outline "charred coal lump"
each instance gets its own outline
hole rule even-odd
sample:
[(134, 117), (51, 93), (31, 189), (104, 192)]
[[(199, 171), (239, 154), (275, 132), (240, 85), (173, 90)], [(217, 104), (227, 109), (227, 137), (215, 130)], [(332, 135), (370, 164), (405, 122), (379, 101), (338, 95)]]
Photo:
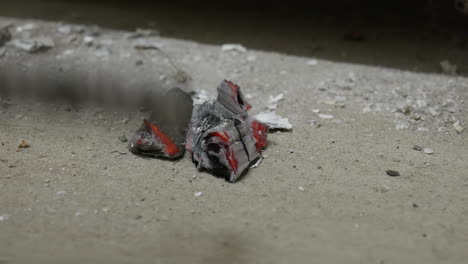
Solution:
[(252, 107), (246, 101), (240, 90), (239, 86), (230, 81), (224, 80), (217, 89), (218, 95), (216, 100), (208, 101), (202, 104), (195, 106), (187, 135), (186, 146), (188, 151), (191, 153), (193, 161), (199, 170), (205, 170), (210, 172), (216, 176), (225, 178), (228, 182), (236, 182), (240, 177), (250, 166), (254, 162), (261, 157), (261, 152), (266, 146), (267, 140), (268, 126), (258, 121), (254, 118), (248, 115), (248, 110)]

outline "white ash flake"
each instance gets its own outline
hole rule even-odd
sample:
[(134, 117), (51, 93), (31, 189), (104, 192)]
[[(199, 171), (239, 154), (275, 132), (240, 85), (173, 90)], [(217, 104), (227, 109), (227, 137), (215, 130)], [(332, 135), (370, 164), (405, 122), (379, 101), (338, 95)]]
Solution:
[(292, 129), (292, 125), (289, 122), (288, 118), (283, 118), (280, 116), (275, 113), (277, 112), (262, 112), (253, 117), (255, 117), (258, 121), (259, 121), (269, 126), (271, 129), (288, 130)]

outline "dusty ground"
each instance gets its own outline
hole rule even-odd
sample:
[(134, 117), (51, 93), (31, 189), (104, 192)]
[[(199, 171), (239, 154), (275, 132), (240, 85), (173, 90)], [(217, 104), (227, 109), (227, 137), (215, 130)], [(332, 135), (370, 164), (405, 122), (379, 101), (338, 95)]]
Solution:
[[(43, 35), (54, 37), (55, 47), (43, 53), (27, 54), (8, 43), (0, 63), (3, 90), (46, 89), (46, 85), (72, 76), (87, 89), (101, 89), (115, 86), (118, 92), (143, 90), (151, 86), (160, 91), (177, 84), (188, 90), (213, 92), (221, 79), (228, 78), (239, 84), (254, 106), (253, 113), (263, 110), (267, 103), (264, 97), (284, 93), (286, 99), (279, 103), (277, 113), (288, 118), (294, 127), (292, 132), (271, 133), (263, 162), (236, 184), (229, 184), (208, 174), (197, 172), (188, 156), (176, 162), (140, 158), (130, 154), (118, 137), (123, 134), (129, 137), (139, 125), (145, 112), (116, 110), (80, 104), (46, 103), (16, 98), (3, 98), (0, 119), (0, 263), (74, 263), (103, 261), (127, 263), (286, 263), (335, 262), (362, 263), (463, 263), (468, 256), (468, 165), (467, 130), (457, 134), (452, 124), (458, 121), (467, 126), (468, 79), (464, 77), (407, 72), (393, 69), (317, 60), (317, 65), (308, 65), (308, 58), (251, 50), (244, 52), (222, 52), (221, 47), (159, 37), (128, 40), (122, 32), (101, 30), (91, 48), (84, 44), (82, 39), (92, 31), (86, 27), (84, 33), (57, 33), (59, 25), (35, 22), (35, 28), (17, 32), (27, 21), (1, 18), (0, 23), (13, 23), (14, 40)], [(175, 80), (173, 68), (158, 50), (136, 51), (133, 47), (138, 40), (156, 43), (192, 80), (181, 84)], [(415, 144), (434, 150), (432, 156), (412, 149)], [(333, 119), (320, 119), (315, 110), (333, 115)], [(385, 173), (390, 169), (400, 171), (401, 177), (391, 177)], [(32, 145), (24, 150), (17, 147), (23, 139)], [(310, 120), (320, 121), (321, 127), (311, 126)], [(194, 192), (203, 192), (199, 198)]]

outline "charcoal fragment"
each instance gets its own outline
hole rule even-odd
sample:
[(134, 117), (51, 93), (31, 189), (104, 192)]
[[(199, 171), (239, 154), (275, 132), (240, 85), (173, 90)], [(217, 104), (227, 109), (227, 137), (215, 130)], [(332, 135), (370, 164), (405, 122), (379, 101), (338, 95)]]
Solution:
[(193, 102), (189, 94), (178, 88), (173, 88), (161, 99), (152, 105), (152, 113), (150, 118), (144, 120), (142, 125), (135, 133), (129, 143), (129, 149), (132, 153), (146, 156), (173, 159), (181, 158), (185, 150), (185, 137), (192, 113), (192, 108)]
[(187, 149), (191, 152), (193, 161), (199, 170), (206, 170), (212, 173), (216, 176), (225, 178), (228, 182), (236, 182), (247, 169), (261, 157), (261, 150), (266, 147), (266, 142), (268, 130), (268, 126), (249, 116), (247, 112), (251, 107), (246, 101), (240, 90), (239, 86), (229, 81), (225, 80), (217, 87), (218, 95), (216, 100), (212, 101), (208, 101), (195, 106), (187, 136)]

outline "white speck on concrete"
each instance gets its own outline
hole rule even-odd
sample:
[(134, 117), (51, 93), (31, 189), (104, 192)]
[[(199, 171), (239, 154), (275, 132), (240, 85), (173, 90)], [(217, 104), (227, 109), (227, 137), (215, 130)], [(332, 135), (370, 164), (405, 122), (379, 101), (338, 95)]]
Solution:
[(319, 114), (318, 116), (323, 119), (331, 119), (335, 117), (333, 115), (325, 114)]
[(203, 193), (201, 192), (195, 192), (194, 195), (195, 197), (199, 197), (203, 195)]
[(247, 61), (252, 62), (257, 60), (255, 59), (257, 59), (255, 55), (250, 55), (247, 57)]
[(315, 66), (319, 63), (318, 62), (316, 59), (312, 59), (307, 61), (307, 65), (311, 66)]
[(247, 51), (247, 50), (243, 45), (239, 44), (224, 44), (221, 46), (221, 50), (226, 52), (227, 51), (236, 51), (241, 52), (243, 53)]
[(0, 221), (4, 221), (10, 218), (10, 215), (6, 214), (2, 215), (0, 215)]
[(428, 148), (424, 148), (423, 151), (425, 154), (431, 155), (435, 152), (433, 150)]

